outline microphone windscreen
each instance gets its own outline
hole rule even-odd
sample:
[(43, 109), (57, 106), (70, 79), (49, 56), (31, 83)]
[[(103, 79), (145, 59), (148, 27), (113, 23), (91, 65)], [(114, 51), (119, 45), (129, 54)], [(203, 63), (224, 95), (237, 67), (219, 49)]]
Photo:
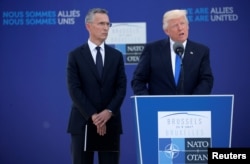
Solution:
[(173, 48), (175, 52), (175, 53), (181, 56), (184, 52), (184, 47), (182, 43), (176, 42), (173, 44)]

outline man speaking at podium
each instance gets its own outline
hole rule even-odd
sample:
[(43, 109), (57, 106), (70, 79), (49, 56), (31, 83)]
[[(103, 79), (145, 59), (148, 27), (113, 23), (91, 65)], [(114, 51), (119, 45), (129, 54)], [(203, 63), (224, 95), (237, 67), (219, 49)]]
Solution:
[(163, 17), (163, 29), (168, 38), (149, 43), (145, 47), (142, 53), (138, 64), (134, 72), (131, 84), (133, 91), (135, 95), (193, 95), (210, 94), (213, 86), (213, 76), (210, 64), (210, 51), (207, 46), (194, 42), (188, 39), (189, 29), (189, 24), (186, 10), (172, 10), (166, 12)]

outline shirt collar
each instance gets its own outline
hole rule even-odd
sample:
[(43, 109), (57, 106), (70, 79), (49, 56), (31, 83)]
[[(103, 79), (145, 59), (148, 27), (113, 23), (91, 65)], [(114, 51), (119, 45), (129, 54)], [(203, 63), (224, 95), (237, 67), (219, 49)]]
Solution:
[[(89, 40), (88, 39), (88, 44), (90, 48), (91, 51), (95, 50), (95, 49), (97, 46), (97, 45), (92, 42)], [(104, 50), (104, 42), (100, 45), (99, 46), (100, 48), (101, 46), (101, 50)]]

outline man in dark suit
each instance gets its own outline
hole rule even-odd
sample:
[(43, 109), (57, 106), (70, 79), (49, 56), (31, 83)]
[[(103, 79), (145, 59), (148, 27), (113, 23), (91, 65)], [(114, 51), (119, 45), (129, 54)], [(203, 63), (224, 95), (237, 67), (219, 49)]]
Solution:
[[(172, 10), (165, 13), (163, 17), (163, 30), (169, 37), (165, 39), (146, 44), (134, 73), (131, 83), (131, 85), (135, 95), (171, 95), (184, 94), (188, 95), (197, 94), (210, 94), (213, 86), (213, 76), (210, 64), (210, 52), (207, 46), (194, 42), (188, 39), (189, 23), (186, 14), (187, 14), (186, 10)], [(181, 55), (180, 73), (179, 77), (175, 72), (176, 67), (175, 61), (177, 54), (176, 54), (174, 45), (178, 43), (185, 52)], [(175, 83), (175, 76), (180, 79)]]
[[(105, 9), (96, 8), (89, 10), (85, 18), (85, 26), (89, 33), (89, 37), (88, 42), (70, 52), (68, 57), (67, 74), (67, 81), (69, 93), (72, 100), (72, 105), (67, 132), (71, 134), (71, 151), (73, 164), (93, 164), (94, 160), (94, 152), (98, 151), (98, 160), (100, 164), (119, 164), (119, 156), (120, 134), (122, 134), (122, 126), (120, 109), (126, 94), (126, 87), (127, 81), (122, 54), (117, 50), (105, 44), (104, 42), (108, 35), (110, 24), (108, 13)], [(100, 74), (96, 66), (96, 62), (99, 61), (96, 57), (98, 53), (102, 56), (100, 60), (101, 65)], [(94, 130), (94, 134), (89, 137), (88, 134)], [(99, 47), (100, 51), (95, 47)]]

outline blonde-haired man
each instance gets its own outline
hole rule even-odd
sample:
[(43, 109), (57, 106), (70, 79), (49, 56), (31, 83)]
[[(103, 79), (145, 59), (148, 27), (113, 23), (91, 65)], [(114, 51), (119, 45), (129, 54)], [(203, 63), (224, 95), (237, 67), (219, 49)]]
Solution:
[[(189, 33), (189, 24), (186, 10), (179, 9), (175, 9), (166, 12), (163, 16), (163, 30), (168, 37), (151, 43), (146, 44), (132, 78), (131, 86), (135, 95), (176, 95), (181, 94), (185, 95), (204, 94), (210, 94), (213, 87), (213, 76), (210, 64), (210, 51), (208, 47), (202, 44), (192, 41), (188, 39)], [(181, 64), (176, 64), (176, 58), (180, 56), (180, 63)], [(178, 76), (176, 70), (179, 65), (181, 68)], [(177, 77), (177, 81), (175, 81), (175, 77)]]

